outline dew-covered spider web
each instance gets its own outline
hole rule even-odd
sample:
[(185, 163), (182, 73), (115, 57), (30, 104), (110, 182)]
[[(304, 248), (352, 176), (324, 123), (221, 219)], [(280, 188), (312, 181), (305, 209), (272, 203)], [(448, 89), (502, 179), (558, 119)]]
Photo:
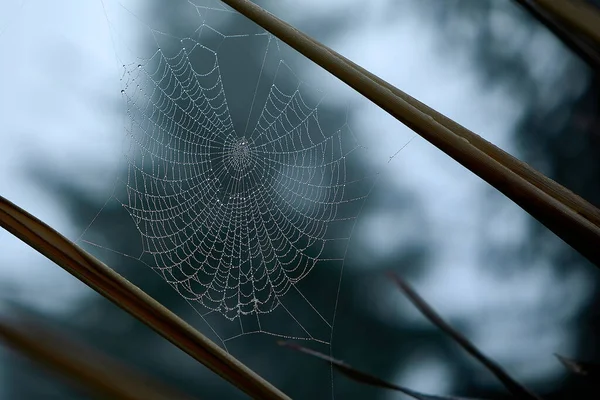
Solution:
[[(142, 46), (124, 45), (116, 52), (122, 68), (121, 93), (126, 114), (126, 172), (119, 177), (113, 197), (128, 214), (141, 238), (141, 254), (126, 254), (150, 266), (197, 310), (222, 343), (253, 333), (330, 343), (344, 262), (353, 227), (373, 183), (356, 165), (362, 148), (348, 124), (347, 113), (333, 113), (323, 104), (325, 94), (312, 87), (294, 64), (294, 52), (275, 37), (218, 2), (203, 3), (188, 1), (174, 4), (174, 15), (165, 18), (180, 18), (176, 28), (154, 19), (152, 24), (120, 2), (116, 6), (145, 36)], [(124, 41), (107, 10), (117, 48)], [(103, 247), (97, 240), (82, 240)]]

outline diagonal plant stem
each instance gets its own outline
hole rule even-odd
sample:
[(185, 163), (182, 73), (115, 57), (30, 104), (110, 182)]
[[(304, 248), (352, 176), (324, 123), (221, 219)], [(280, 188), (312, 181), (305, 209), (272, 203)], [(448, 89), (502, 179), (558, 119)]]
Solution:
[(472, 356), (487, 368), (497, 379), (501, 381), (510, 392), (519, 399), (530, 400), (539, 400), (541, 399), (515, 380), (497, 364), (484, 355), (481, 351), (466, 338), (454, 329), (435, 312), (432, 307), (427, 304), (410, 285), (394, 273), (388, 273), (389, 277), (393, 280), (402, 292), (421, 313), (434, 325), (450, 337)]
[(322, 360), (330, 364), (338, 371), (350, 379), (356, 382), (381, 388), (393, 390), (403, 393), (417, 400), (476, 400), (459, 397), (451, 396), (443, 396), (426, 394), (415, 391), (406, 387), (400, 386), (386, 381), (373, 375), (364, 372), (357, 369), (342, 361), (295, 343), (283, 341), (279, 341), (278, 344)]
[(0, 317), (0, 339), (16, 350), (43, 365), (53, 372), (57, 372), (73, 381), (80, 383), (95, 395), (116, 400), (192, 400), (189, 396), (159, 384), (154, 379), (135, 371), (103, 353), (75, 341), (70, 338), (35, 321), (29, 316), (25, 318), (21, 314), (18, 318), (10, 317)]
[(567, 358), (561, 355), (555, 354), (555, 355), (565, 368), (575, 374), (585, 377), (590, 381), (596, 385), (600, 383), (599, 379), (600, 377), (600, 364), (579, 361)]
[(564, 23), (558, 20), (546, 11), (542, 9), (535, 2), (535, 0), (513, 0), (541, 23), (551, 32), (556, 36), (569, 48), (592, 68), (600, 73), (600, 45), (596, 45), (587, 38), (575, 32), (570, 31)]
[(345, 60), (342, 56), (247, 0), (221, 0), (274, 35), (317, 64), (337, 77), (424, 138), (504, 194), (600, 268), (600, 211), (584, 200), (483, 139), (402, 92), (388, 83)]
[[(472, 145), (488, 155), (547, 194), (576, 211), (597, 226), (600, 227), (600, 210), (582, 198), (528, 165), (491, 143), (487, 141), (480, 136), (404, 92), (345, 57), (312, 38), (307, 36), (305, 37), (315, 45), (356, 70), (402, 99), (423, 113), (429, 116), (452, 132), (467, 140)], [(528, 0), (515, 0), (520, 3), (527, 3)]]
[[(401, 98), (421, 112), (430, 116), (440, 124), (466, 140), (472, 145), (535, 186), (542, 191), (582, 215), (596, 226), (600, 227), (600, 210), (582, 198), (528, 165), (466, 128), (407, 94), (343, 56), (334, 52), (336, 57), (390, 91), (395, 95)], [(316, 45), (326, 48), (325, 46), (311, 38)]]
[(0, 197), (0, 225), (30, 246), (57, 264), (87, 285), (144, 323), (192, 357), (252, 397), (260, 399), (286, 399), (290, 398), (273, 386), (158, 302), (103, 263), (67, 239), (49, 226), (1, 196)]
[(561, 20), (571, 28), (584, 36), (589, 38), (600, 45), (600, 11), (594, 6), (580, 0), (533, 0), (533, 3), (537, 5), (558, 19)]

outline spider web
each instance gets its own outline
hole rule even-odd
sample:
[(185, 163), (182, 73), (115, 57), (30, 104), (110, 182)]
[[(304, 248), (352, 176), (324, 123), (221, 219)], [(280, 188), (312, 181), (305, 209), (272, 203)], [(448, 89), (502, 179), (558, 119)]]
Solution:
[[(346, 120), (338, 127), (320, 116), (324, 94), (310, 86), (296, 74), (284, 54), (287, 48), (275, 37), (218, 3), (202, 4), (188, 0), (192, 30), (180, 35), (153, 28), (123, 5), (119, 4), (150, 36), (152, 45), (147, 57), (138, 57), (122, 65), (121, 91), (127, 114), (127, 174), (117, 181), (124, 191), (113, 196), (130, 215), (142, 239), (142, 254), (135, 257), (151, 267), (197, 310), (225, 346), (227, 341), (252, 333), (264, 333), (288, 338), (312, 340), (329, 344), (333, 329), (343, 265), (354, 223), (372, 186), (352, 168), (351, 160), (361, 148)], [(235, 83), (251, 88), (245, 97), (236, 92)], [(336, 272), (323, 281), (322, 269)], [(248, 57), (255, 57), (257, 68), (252, 71)], [(226, 328), (223, 320), (235, 322)], [(90, 244), (103, 247), (96, 242), (83, 240)]]

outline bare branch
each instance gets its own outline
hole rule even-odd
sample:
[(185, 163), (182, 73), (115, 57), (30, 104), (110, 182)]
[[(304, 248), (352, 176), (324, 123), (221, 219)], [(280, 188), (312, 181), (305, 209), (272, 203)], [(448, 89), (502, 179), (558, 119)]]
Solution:
[(297, 344), (283, 341), (279, 341), (278, 344), (303, 353), (320, 359), (332, 365), (337, 370), (352, 380), (361, 383), (377, 387), (398, 391), (418, 400), (468, 400), (470, 399), (448, 396), (442, 396), (423, 394), (402, 386), (396, 385), (388, 382), (377, 377), (358, 370), (354, 368), (342, 361), (338, 360), (319, 352)]
[(458, 344), (473, 357), (481, 363), (500, 380), (509, 391), (519, 399), (536, 400), (540, 400), (540, 398), (531, 392), (515, 380), (497, 364), (486, 356), (480, 351), (465, 337), (455, 330), (438, 315), (416, 292), (410, 285), (395, 274), (389, 273), (390, 278), (392, 278), (402, 292), (423, 315), (433, 324), (454, 340)]

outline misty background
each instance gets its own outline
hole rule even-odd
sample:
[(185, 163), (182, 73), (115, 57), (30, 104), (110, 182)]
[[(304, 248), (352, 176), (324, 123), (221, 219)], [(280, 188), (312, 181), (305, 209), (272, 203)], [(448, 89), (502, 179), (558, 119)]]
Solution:
[[(352, 170), (380, 173), (354, 228), (339, 290), (324, 283), (335, 282), (340, 269), (325, 267), (313, 270), (307, 292), (324, 292), (328, 301), (340, 297), (333, 335), (333, 355), (356, 367), (402, 385), (429, 393), (501, 399), (508, 396), (495, 380), (413, 310), (383, 274), (391, 269), (406, 277), (437, 311), (518, 379), (547, 398), (584, 397), (585, 385), (565, 372), (552, 353), (597, 362), (599, 276), (597, 269), (503, 196), (375, 106), (288, 49), (281, 50), (300, 81), (326, 95), (318, 112), (333, 127), (347, 123), (366, 150), (352, 160)], [(598, 77), (513, 1), (467, 0), (288, 1), (264, 1), (259, 4), (372, 72), (535, 167), (595, 204), (600, 204)], [(87, 240), (127, 254), (136, 254), (140, 247), (139, 233), (118, 202), (106, 203), (126, 166), (125, 127), (130, 123), (122, 93), (123, 53), (145, 58), (156, 49), (146, 25), (131, 24), (117, 1), (5, 2), (0, 3), (0, 192), (74, 241), (85, 232)], [(0, 234), (0, 291), (2, 298), (24, 304), (49, 322), (88, 343), (200, 398), (244, 398), (239, 392), (141, 324), (3, 230)], [(277, 346), (273, 337), (248, 335), (227, 343), (230, 352), (293, 398), (331, 398), (331, 379), (328, 365)], [(87, 393), (68, 384), (8, 349), (2, 348), (0, 399), (89, 398)], [(110, 266), (207, 335), (212, 335), (202, 318), (150, 268), (110, 251), (86, 247)], [(260, 41), (245, 41), (221, 60), (228, 98), (238, 102), (242, 116), (246, 97), (253, 89), (262, 53)], [(121, 1), (152, 28), (188, 38), (200, 24), (187, 1)], [(336, 375), (334, 385), (336, 399), (401, 399), (403, 395), (363, 386)], [(224, 32), (256, 28), (228, 25), (226, 20), (205, 22)]]

